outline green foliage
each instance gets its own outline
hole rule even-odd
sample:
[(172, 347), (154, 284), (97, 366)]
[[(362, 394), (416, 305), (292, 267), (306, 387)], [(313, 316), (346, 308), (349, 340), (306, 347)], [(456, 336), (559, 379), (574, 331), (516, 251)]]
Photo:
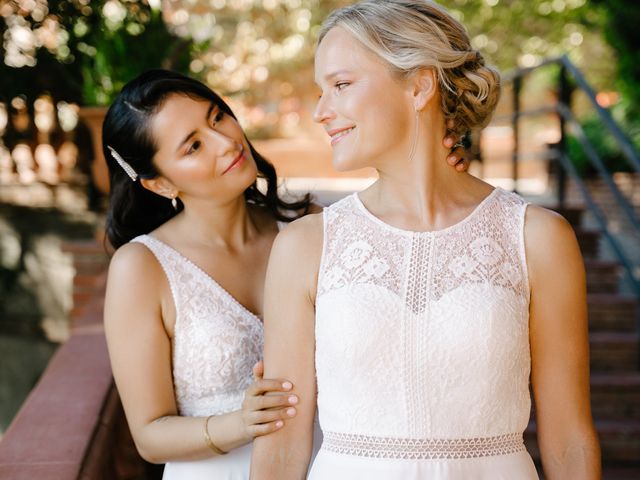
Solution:
[(591, 0), (596, 4), (602, 5), (605, 16), (605, 37), (614, 49), (617, 56), (617, 84), (623, 96), (628, 103), (626, 110), (626, 115), (629, 120), (638, 118), (640, 114), (640, 47), (640, 28), (640, 3), (636, 0)]
[[(133, 0), (121, 1), (51, 0), (47, 2), (48, 14), (44, 19), (25, 16), (29, 26), (34, 33), (48, 22), (55, 22), (59, 37), (63, 39), (55, 48), (38, 48), (37, 53), (37, 63), (33, 67), (12, 68), (2, 64), (0, 72), (6, 80), (7, 88), (2, 90), (7, 96), (22, 93), (32, 97), (48, 90), (57, 98), (78, 101), (91, 105), (108, 105), (124, 84), (145, 70), (160, 67), (169, 68), (187, 73), (193, 43), (188, 39), (181, 39), (171, 34), (163, 21), (161, 12), (150, 7), (147, 1)], [(0, 22), (0, 34), (7, 28), (6, 22)], [(0, 86), (5, 87), (5, 81), (1, 81)], [(26, 79), (24, 83), (15, 79)], [(30, 80), (38, 77), (39, 81)]]

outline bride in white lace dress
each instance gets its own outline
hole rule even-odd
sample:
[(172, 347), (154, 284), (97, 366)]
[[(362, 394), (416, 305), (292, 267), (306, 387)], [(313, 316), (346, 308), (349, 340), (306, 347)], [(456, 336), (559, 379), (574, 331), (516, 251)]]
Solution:
[[(150, 71), (126, 85), (107, 114), (104, 126), (104, 149), (110, 170), (111, 194), (107, 223), (108, 240), (117, 248), (110, 266), (105, 305), (105, 326), (113, 372), (134, 441), (141, 455), (152, 463), (165, 463), (164, 480), (247, 480), (249, 473), (251, 442), (255, 436), (270, 434), (294, 416), (298, 400), (285, 380), (253, 379), (252, 368), (262, 357), (263, 329), (261, 318), (264, 274), (271, 245), (279, 229), (277, 221), (296, 217), (313, 207), (308, 199), (295, 203), (286, 203), (276, 194), (277, 182), (273, 167), (253, 149), (228, 106), (214, 92), (195, 80), (167, 71)], [(267, 178), (269, 192), (265, 196), (256, 187), (257, 174)]]
[[(380, 177), (372, 187), (292, 224), (276, 238), (268, 269), (265, 296), (265, 374), (289, 377), (301, 399), (315, 394), (324, 442), (311, 468), (310, 480), (510, 479), (535, 480), (538, 474), (522, 440), (531, 410), (530, 383), (535, 397), (538, 438), (546, 479), (599, 479), (599, 447), (589, 407), (588, 344), (584, 271), (577, 243), (569, 224), (556, 214), (528, 204), (517, 195), (493, 187), (468, 174), (457, 175), (435, 160), (446, 153), (437, 141), (450, 121), (458, 132), (486, 124), (499, 98), (499, 76), (471, 46), (465, 30), (449, 13), (429, 0), (369, 0), (334, 12), (322, 28), (316, 56), (316, 81), (322, 93), (314, 116), (331, 137), (334, 165), (339, 171), (374, 166)], [(313, 405), (301, 402), (298, 415), (281, 430), (253, 442), (252, 479), (303, 479), (310, 459)]]

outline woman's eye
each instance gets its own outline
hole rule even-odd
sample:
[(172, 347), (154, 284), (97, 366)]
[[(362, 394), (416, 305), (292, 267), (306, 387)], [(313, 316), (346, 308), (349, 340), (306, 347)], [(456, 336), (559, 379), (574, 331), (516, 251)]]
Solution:
[(213, 118), (213, 123), (214, 125), (219, 122), (224, 118), (224, 112), (221, 110), (219, 110)]
[(187, 155), (193, 154), (195, 152), (200, 148), (201, 144), (202, 143), (198, 140), (199, 141), (195, 141), (190, 147), (187, 152)]
[(349, 85), (349, 83), (347, 82), (339, 82), (338, 84), (337, 82), (335, 86), (338, 91), (339, 91), (343, 90), (345, 87)]

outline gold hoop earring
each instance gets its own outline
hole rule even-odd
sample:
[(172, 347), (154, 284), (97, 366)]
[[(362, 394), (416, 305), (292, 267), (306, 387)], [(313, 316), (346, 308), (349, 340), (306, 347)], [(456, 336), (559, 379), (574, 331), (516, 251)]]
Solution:
[(409, 158), (409, 163), (412, 163), (415, 155), (416, 150), (419, 127), (419, 111), (417, 110), (415, 111), (414, 134), (410, 151)]

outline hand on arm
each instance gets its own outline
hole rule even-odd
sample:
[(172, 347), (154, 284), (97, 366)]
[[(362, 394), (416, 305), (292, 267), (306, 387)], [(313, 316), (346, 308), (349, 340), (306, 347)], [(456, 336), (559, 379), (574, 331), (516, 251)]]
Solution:
[[(194, 460), (213, 456), (217, 453), (207, 443), (205, 432), (206, 417), (184, 417), (177, 414), (171, 367), (171, 342), (162, 318), (173, 306), (166, 277), (153, 254), (142, 245), (130, 244), (120, 248), (113, 257), (110, 267), (104, 311), (105, 329), (113, 373), (133, 438), (141, 456), (152, 463), (162, 463), (179, 460)], [(207, 424), (207, 432), (213, 444), (223, 452), (250, 442), (255, 435), (268, 433), (278, 428), (275, 416), (288, 417), (282, 405), (288, 405), (288, 395), (279, 395), (262, 404), (263, 393), (286, 390), (279, 381), (257, 379), (247, 392), (242, 410), (210, 418)], [(261, 412), (265, 406), (278, 408), (270, 412)]]
[(447, 148), (451, 149), (451, 151), (447, 158), (448, 164), (453, 167), (459, 172), (464, 172), (469, 169), (470, 161), (465, 154), (468, 145), (463, 145), (462, 138), (452, 132), (451, 130), (454, 126), (454, 121), (450, 119), (447, 122), (447, 126), (448, 130), (446, 135), (443, 140), (443, 145)]
[(311, 454), (316, 394), (314, 354), (315, 346), (315, 289), (322, 244), (322, 215), (309, 215), (291, 224), (279, 234), (273, 246), (268, 268), (265, 292), (265, 371), (267, 375), (291, 379), (294, 386), (293, 390), (300, 398), (296, 417), (288, 422), (285, 427), (271, 435), (258, 438), (254, 441), (251, 474), (252, 480), (297, 480), (305, 478)]
[(537, 207), (528, 207), (525, 226), (525, 239), (531, 291), (530, 312), (530, 336), (532, 363), (532, 384), (536, 407), (538, 438), (545, 475), (549, 480), (570, 478), (599, 479), (601, 474), (599, 445), (592, 421), (589, 390), (589, 355), (585, 271), (579, 248), (571, 226), (561, 216)]

